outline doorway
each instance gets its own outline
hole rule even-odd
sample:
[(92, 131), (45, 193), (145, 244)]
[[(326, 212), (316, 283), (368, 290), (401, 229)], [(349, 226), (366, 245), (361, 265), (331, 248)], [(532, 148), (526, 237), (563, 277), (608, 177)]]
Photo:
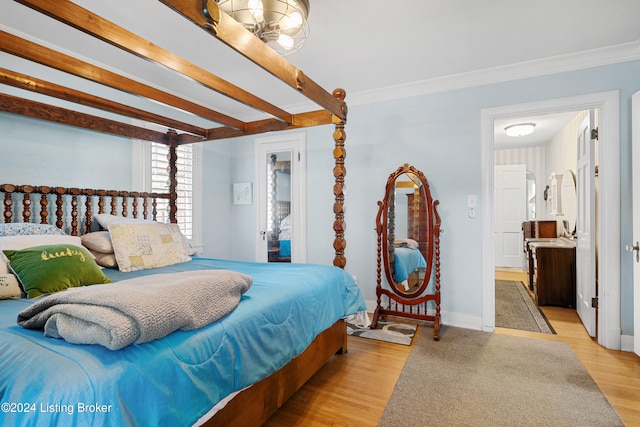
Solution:
[(619, 169), (620, 138), (619, 131), (619, 92), (612, 91), (524, 104), (500, 107), (482, 110), (481, 117), (482, 209), (482, 253), (489, 255), (482, 258), (482, 328), (492, 332), (495, 328), (495, 267), (493, 258), (494, 180), (494, 122), (499, 118), (546, 114), (567, 111), (574, 111), (600, 109), (601, 114), (600, 129), (600, 141), (606, 141), (606, 149), (599, 143), (598, 154), (601, 171), (599, 176), (600, 192), (597, 216), (597, 239), (600, 245), (597, 266), (602, 286), (598, 289), (599, 307), (598, 330), (598, 342), (607, 348), (620, 349), (620, 273), (619, 269), (620, 253), (620, 179), (617, 173)]
[(290, 262), (305, 263), (307, 258), (306, 191), (306, 133), (290, 133), (276, 136), (257, 138), (255, 147), (256, 171), (256, 210), (257, 224), (255, 249), (257, 262)]
[(524, 268), (525, 263), (523, 249), (522, 223), (527, 219), (527, 195), (526, 164), (513, 164), (511, 165), (496, 165), (494, 169), (494, 204), (495, 208), (494, 235), (494, 246), (495, 250), (494, 263), (496, 267)]

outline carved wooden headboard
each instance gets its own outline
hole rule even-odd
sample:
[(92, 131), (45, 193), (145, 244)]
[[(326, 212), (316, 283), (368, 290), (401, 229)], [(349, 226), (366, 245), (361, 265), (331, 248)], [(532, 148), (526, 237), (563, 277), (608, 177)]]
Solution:
[(104, 213), (121, 216), (156, 220), (158, 199), (170, 199), (170, 193), (156, 193), (95, 189), (73, 188), (24, 185), (0, 184), (0, 193), (2, 193), (3, 215), (3, 223), (21, 222), (30, 222), (55, 225), (71, 235), (78, 236), (99, 229), (99, 225), (93, 223), (93, 215)]

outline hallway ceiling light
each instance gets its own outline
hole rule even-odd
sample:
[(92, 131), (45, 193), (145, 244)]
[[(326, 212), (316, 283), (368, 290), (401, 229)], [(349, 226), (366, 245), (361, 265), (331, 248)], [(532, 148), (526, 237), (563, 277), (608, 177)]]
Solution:
[(507, 135), (515, 137), (528, 135), (533, 133), (535, 127), (535, 123), (520, 123), (522, 124), (517, 124), (505, 127), (505, 131)]
[(309, 32), (307, 21), (309, 10), (309, 0), (216, 0), (220, 8), (280, 54), (285, 56), (298, 50), (303, 44)]

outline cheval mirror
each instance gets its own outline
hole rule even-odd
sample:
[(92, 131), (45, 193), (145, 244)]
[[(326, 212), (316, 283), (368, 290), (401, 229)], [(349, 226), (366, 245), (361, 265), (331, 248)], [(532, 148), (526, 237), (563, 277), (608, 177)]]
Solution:
[[(377, 305), (372, 320), (371, 329), (376, 328), (379, 319), (387, 315), (410, 318), (434, 322), (434, 340), (439, 340), (440, 318), (440, 218), (436, 208), (440, 201), (432, 199), (428, 183), (424, 173), (405, 163), (389, 176), (386, 184), (384, 200), (378, 202), (378, 211), (376, 219), (377, 243)], [(383, 282), (382, 269), (386, 280)]]

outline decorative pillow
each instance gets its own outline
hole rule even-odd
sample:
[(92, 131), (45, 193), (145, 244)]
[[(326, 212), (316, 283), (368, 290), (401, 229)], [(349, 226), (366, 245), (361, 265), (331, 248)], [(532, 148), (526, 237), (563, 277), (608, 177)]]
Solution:
[(0, 236), (36, 235), (47, 235), (51, 234), (56, 235), (63, 235), (66, 233), (59, 228), (53, 225), (29, 223), (5, 223), (0, 225)]
[(150, 219), (127, 217), (117, 216), (109, 214), (96, 214), (93, 219), (97, 220), (101, 227), (108, 231), (109, 226), (113, 224), (130, 223), (134, 222), (139, 223), (158, 223)]
[(22, 291), (15, 276), (12, 274), (0, 274), (0, 299), (7, 299), (22, 298)]
[[(139, 223), (158, 224), (158, 222), (153, 220), (136, 218), (126, 217), (117, 216), (108, 214), (96, 214), (94, 217), (103, 228), (108, 230), (110, 225), (115, 224), (119, 224), (128, 223), (126, 224), (134, 223), (141, 224)], [(186, 237), (182, 234), (183, 243), (185, 250), (189, 256), (195, 255), (197, 251), (191, 244)]]
[(83, 235), (81, 238), (82, 245), (89, 249), (90, 251), (97, 252), (105, 254), (111, 254), (114, 252), (110, 236), (108, 231), (98, 231)]
[(97, 264), (102, 267), (111, 268), (117, 268), (117, 264), (116, 259), (114, 253), (107, 253), (97, 252), (90, 250), (89, 251), (94, 257)]
[(18, 278), (29, 299), (43, 295), (61, 291), (68, 288), (88, 285), (109, 283), (112, 281), (106, 277), (87, 250), (81, 246), (77, 246), (65, 244), (47, 245), (31, 247), (21, 250), (2, 250), (10, 262), (10, 268)]
[[(46, 245), (63, 244), (81, 246), (81, 239), (76, 236), (71, 236), (63, 234), (35, 234), (33, 235), (20, 235), (0, 237), (0, 250), (21, 250), (29, 247)], [(9, 273), (8, 260), (0, 251), (0, 274), (4, 274)]]
[(192, 260), (186, 252), (183, 240), (183, 236), (177, 224), (149, 223), (133, 223), (111, 224), (109, 230), (119, 270), (125, 272), (135, 271), (165, 266)]

